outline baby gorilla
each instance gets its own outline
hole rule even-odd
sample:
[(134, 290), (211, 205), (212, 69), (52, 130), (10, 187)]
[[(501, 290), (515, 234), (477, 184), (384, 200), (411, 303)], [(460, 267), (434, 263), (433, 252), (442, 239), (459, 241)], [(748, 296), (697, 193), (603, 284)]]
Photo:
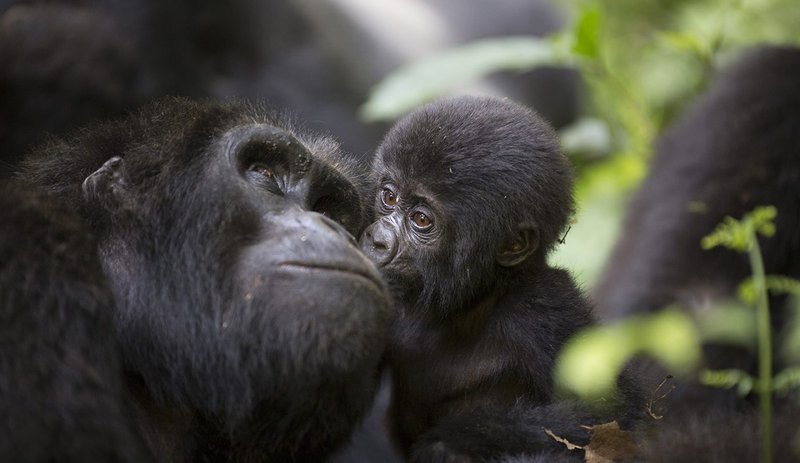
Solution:
[[(364, 231), (360, 247), (378, 264), (394, 295), (396, 311), (387, 357), (393, 373), (393, 396), (389, 411), (390, 433), (407, 457), (420, 461), (456, 455), (487, 459), (515, 450), (527, 453), (538, 449), (537, 443), (548, 445), (540, 426), (553, 427), (554, 423), (532, 423), (528, 411), (554, 400), (552, 374), (554, 358), (568, 337), (593, 322), (590, 307), (566, 271), (549, 267), (545, 259), (563, 233), (573, 208), (571, 166), (561, 153), (554, 132), (545, 121), (523, 106), (499, 98), (461, 97), (429, 104), (401, 120), (391, 129), (378, 149), (375, 168), (377, 220)], [(465, 431), (480, 439), (461, 448), (452, 441), (462, 440)], [(510, 433), (521, 434), (519, 442), (508, 442)], [(483, 429), (468, 431), (467, 423), (477, 423)], [(541, 416), (559, 415), (550, 409)]]

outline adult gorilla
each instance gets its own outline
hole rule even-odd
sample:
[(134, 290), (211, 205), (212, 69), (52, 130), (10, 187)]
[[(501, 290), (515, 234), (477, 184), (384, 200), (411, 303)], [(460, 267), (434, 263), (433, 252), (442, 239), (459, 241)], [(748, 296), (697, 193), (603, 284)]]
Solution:
[[(125, 120), (96, 127), (71, 140), (51, 143), (26, 160), (20, 179), (57, 197), (89, 224), (114, 301), (112, 325), (121, 348), (124, 376), (124, 403), (132, 403), (139, 431), (158, 460), (187, 461), (318, 461), (346, 439), (372, 399), (377, 379), (375, 369), (382, 351), (388, 316), (386, 291), (375, 269), (359, 252), (351, 235), (360, 233), (366, 210), (360, 192), (361, 172), (331, 139), (304, 135), (272, 115), (242, 104), (197, 103), (171, 98), (149, 106)], [(45, 331), (59, 332), (59, 321), (54, 318)], [(69, 432), (80, 433), (80, 416)], [(87, 328), (83, 337), (100, 335)], [(25, 420), (26, 416), (12, 416), (7, 420)], [(50, 368), (32, 363), (29, 368)]]

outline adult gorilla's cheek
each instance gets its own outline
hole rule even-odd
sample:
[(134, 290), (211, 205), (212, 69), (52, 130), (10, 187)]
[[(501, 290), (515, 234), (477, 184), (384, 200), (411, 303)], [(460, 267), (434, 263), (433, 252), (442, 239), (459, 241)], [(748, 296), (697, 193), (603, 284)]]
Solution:
[(352, 244), (348, 235), (319, 214), (302, 212), (291, 214), (269, 228), (269, 238), (244, 250), (239, 264), (237, 278), (237, 296), (242, 304), (235, 304), (242, 313), (228, 313), (225, 317), (240, 318), (249, 331), (255, 330), (263, 334), (259, 341), (266, 352), (278, 350), (291, 354), (283, 357), (287, 364), (280, 367), (285, 373), (288, 369), (296, 375), (317, 375), (322, 371), (332, 374), (346, 374), (373, 367), (383, 349), (389, 318), (388, 294), (376, 269)]

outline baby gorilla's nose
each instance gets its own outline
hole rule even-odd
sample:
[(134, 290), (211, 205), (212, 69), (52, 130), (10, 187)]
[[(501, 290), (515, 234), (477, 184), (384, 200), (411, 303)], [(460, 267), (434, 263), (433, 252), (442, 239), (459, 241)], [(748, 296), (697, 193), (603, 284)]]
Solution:
[(370, 225), (364, 232), (361, 238), (360, 243), (361, 250), (378, 266), (382, 266), (392, 261), (397, 251), (397, 240), (394, 231), (385, 223), (379, 220)]

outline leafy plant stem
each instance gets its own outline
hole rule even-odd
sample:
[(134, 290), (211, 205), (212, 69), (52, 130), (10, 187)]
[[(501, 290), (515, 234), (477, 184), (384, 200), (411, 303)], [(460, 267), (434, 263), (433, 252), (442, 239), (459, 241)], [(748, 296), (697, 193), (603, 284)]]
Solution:
[(772, 463), (772, 422), (771, 418), (772, 410), (771, 396), (772, 392), (772, 348), (770, 316), (765, 273), (762, 255), (756, 234), (752, 231), (749, 253), (750, 264), (753, 274), (753, 281), (758, 295), (757, 308), (758, 349), (759, 353), (759, 385), (758, 389), (760, 414), (761, 456), (761, 463)]

